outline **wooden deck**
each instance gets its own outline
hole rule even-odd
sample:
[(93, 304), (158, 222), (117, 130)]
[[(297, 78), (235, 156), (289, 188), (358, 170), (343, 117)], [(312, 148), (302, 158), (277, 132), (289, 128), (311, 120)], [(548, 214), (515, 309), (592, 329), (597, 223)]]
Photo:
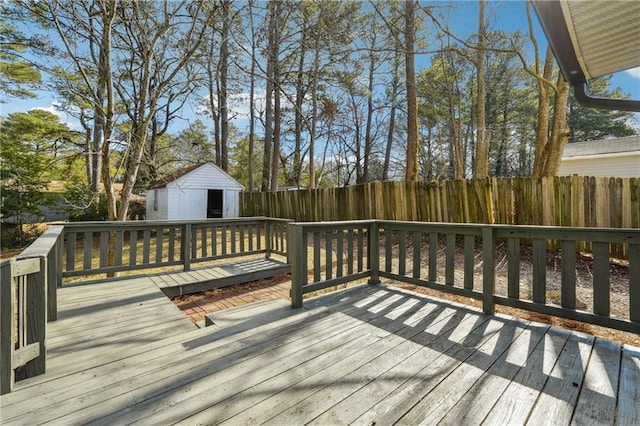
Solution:
[(158, 273), (149, 276), (150, 280), (161, 289), (169, 297), (199, 292), (235, 284), (240, 284), (274, 276), (280, 274), (289, 273), (291, 268), (288, 264), (278, 260), (261, 256), (257, 256), (221, 263), (211, 266), (201, 267), (195, 266), (192, 270), (184, 272), (182, 271)]
[(364, 285), (306, 301), (303, 309), (292, 309), (285, 300), (265, 301), (212, 315), (213, 326), (196, 330), (147, 278), (61, 288), (58, 322), (49, 323), (49, 372), (18, 383), (14, 392), (1, 397), (1, 420), (3, 424), (215, 424), (416, 424), (640, 424), (640, 350), (578, 333), (498, 315), (488, 316), (471, 308), (382, 285)]

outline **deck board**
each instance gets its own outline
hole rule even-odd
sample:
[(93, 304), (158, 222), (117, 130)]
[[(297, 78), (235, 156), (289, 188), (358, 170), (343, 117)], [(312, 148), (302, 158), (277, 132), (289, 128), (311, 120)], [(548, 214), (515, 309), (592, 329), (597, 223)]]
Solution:
[(171, 297), (186, 294), (195, 293), (231, 285), (239, 284), (271, 277), (276, 275), (290, 272), (290, 266), (286, 263), (275, 259), (262, 257), (254, 258), (250, 257), (245, 259), (236, 260), (225, 263), (203, 266), (195, 266), (189, 271), (177, 271), (153, 274), (148, 277), (153, 283), (163, 290), (165, 294)]
[[(200, 424), (396, 424), (541, 424), (600, 423), (637, 424), (640, 417), (640, 350), (586, 335), (500, 315), (488, 316), (473, 308), (382, 285), (364, 285), (305, 301), (305, 309), (290, 309), (277, 300), (243, 307), (212, 317), (213, 326), (197, 330), (155, 286), (164, 276), (153, 277), (60, 288), (60, 321), (50, 323), (48, 374), (18, 382), (15, 392), (1, 396), (2, 424)], [(183, 277), (204, 279), (210, 275), (203, 270)], [(269, 319), (253, 318), (267, 311)]]

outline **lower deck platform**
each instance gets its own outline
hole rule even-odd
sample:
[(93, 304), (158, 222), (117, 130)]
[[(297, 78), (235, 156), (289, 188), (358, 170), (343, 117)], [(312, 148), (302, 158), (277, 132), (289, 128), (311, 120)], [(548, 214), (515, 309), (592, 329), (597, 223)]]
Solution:
[(289, 273), (291, 268), (289, 264), (275, 259), (260, 257), (240, 259), (232, 262), (220, 263), (214, 265), (203, 267), (194, 266), (191, 271), (184, 271), (166, 272), (149, 275), (149, 279), (169, 297), (200, 292), (236, 284), (240, 284), (272, 277), (276, 275)]
[[(307, 300), (303, 309), (292, 309), (285, 300), (265, 301), (210, 316), (211, 326), (198, 330), (179, 313), (147, 277), (134, 280), (62, 288), (60, 292), (60, 320), (50, 324), (49, 350), (53, 358), (47, 374), (17, 383), (15, 392), (1, 396), (1, 419), (3, 424), (230, 424), (355, 424), (368, 425), (413, 424), (561, 424), (640, 424), (640, 350), (576, 332), (500, 315), (490, 316), (466, 306), (383, 285), (363, 285)], [(151, 330), (154, 323), (159, 326), (156, 334)], [(77, 333), (63, 338), (73, 328)], [(150, 328), (136, 329), (145, 322)], [(112, 340), (105, 338), (113, 330)]]

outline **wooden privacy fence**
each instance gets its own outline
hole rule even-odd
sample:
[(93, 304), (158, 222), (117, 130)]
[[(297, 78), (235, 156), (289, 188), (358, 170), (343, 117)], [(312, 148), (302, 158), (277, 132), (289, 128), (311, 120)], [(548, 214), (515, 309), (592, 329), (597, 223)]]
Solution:
[[(636, 333), (640, 333), (640, 230), (618, 230), (595, 228), (548, 227), (410, 222), (369, 220), (320, 223), (290, 223), (288, 232), (292, 282), (292, 307), (302, 307), (304, 294), (367, 278), (372, 285), (384, 278), (426, 287), (482, 301), (485, 313), (493, 313), (497, 304), (590, 323)], [(626, 245), (629, 255), (628, 278), (625, 283), (611, 286), (610, 247), (614, 244)], [(578, 282), (576, 275), (576, 244), (589, 241), (594, 247), (590, 282)], [(548, 266), (546, 241), (550, 239), (559, 240), (562, 248), (558, 265)], [(532, 241), (531, 260), (532, 274), (522, 275), (522, 240)], [(498, 244), (500, 240), (506, 241), (506, 277), (496, 274)], [(557, 283), (547, 278), (559, 268), (561, 272)]]
[[(438, 183), (408, 182), (374, 182), (353, 186), (325, 189), (243, 193), (241, 199), (241, 211), (244, 216), (259, 215), (287, 218), (304, 222), (359, 220), (375, 219), (430, 222), (552, 226), (620, 228), (640, 228), (640, 178), (608, 178), (572, 176), (568, 177), (526, 178), (495, 178), (446, 181)], [(623, 259), (627, 257), (626, 247), (616, 244), (612, 249), (613, 256)], [(580, 248), (585, 251), (592, 251), (590, 243), (582, 242)], [(550, 241), (549, 246), (558, 248), (557, 241)]]
[(312, 190), (243, 193), (241, 199), (242, 216), (261, 216), (286, 218), (306, 222), (379, 219), (383, 220), (552, 226), (630, 228), (640, 228), (640, 178), (609, 178), (573, 176), (569, 177), (527, 178), (496, 178), (444, 181), (439, 183), (407, 182), (374, 182), (353, 186)]

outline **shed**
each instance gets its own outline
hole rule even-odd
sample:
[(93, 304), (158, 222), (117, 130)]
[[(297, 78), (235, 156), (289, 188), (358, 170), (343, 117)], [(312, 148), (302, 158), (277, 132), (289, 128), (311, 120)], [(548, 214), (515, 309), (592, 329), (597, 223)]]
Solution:
[(612, 177), (640, 177), (640, 135), (616, 139), (573, 143), (565, 145), (559, 169), (558, 176), (567, 176), (574, 175)]
[(152, 183), (147, 191), (146, 216), (148, 220), (176, 220), (239, 217), (239, 194), (245, 188), (223, 170), (212, 163), (207, 163), (187, 167), (179, 170)]

